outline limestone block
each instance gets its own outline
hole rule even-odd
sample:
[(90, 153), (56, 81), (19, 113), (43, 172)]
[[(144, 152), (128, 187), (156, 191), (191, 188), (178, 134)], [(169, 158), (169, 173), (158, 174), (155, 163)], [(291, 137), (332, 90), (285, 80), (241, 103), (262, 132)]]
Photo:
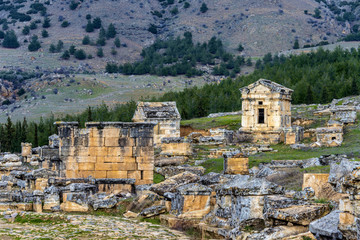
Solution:
[(146, 170), (150, 171), (154, 169), (154, 164), (152, 163), (138, 163), (137, 165), (137, 169), (140, 170)]
[(245, 175), (249, 174), (249, 160), (247, 157), (235, 156), (233, 157), (225, 157), (224, 160), (224, 172), (227, 174), (240, 174)]
[(89, 137), (88, 146), (91, 147), (100, 147), (105, 146), (105, 141), (103, 137)]
[(89, 171), (85, 170), (81, 171), (79, 169), (77, 178), (86, 178), (90, 176), (94, 176), (95, 175), (95, 171)]
[(141, 179), (141, 175), (140, 171), (128, 171), (127, 174), (127, 178)]
[(79, 163), (78, 168), (78, 170), (82, 171), (83, 170), (89, 170), (94, 171), (95, 169), (95, 163)]
[(116, 171), (123, 170), (124, 169), (122, 164), (120, 163), (96, 163), (95, 165), (95, 169), (96, 171), (101, 170), (112, 171)]
[(98, 157), (105, 156), (103, 157), (107, 156), (107, 147), (103, 147), (98, 145), (96, 146), (89, 147), (89, 155), (92, 156), (96, 156)]
[(95, 163), (96, 161), (96, 157), (94, 156), (77, 156), (76, 158), (75, 156), (75, 161), (78, 163)]
[(127, 193), (131, 193), (132, 191), (132, 186), (129, 184), (100, 184), (98, 185), (99, 189), (99, 192), (104, 192), (110, 194)]
[(127, 171), (106, 171), (106, 178), (128, 178), (128, 174)]
[(42, 178), (37, 178), (35, 182), (35, 190), (37, 190), (44, 191), (48, 184), (48, 179)]
[(355, 216), (349, 213), (344, 212), (340, 212), (339, 217), (339, 224), (342, 225), (351, 225), (355, 224)]
[(107, 137), (108, 138), (119, 138), (119, 137), (121, 133), (120, 129), (118, 128), (109, 127), (105, 127), (102, 131), (102, 135)]
[(79, 171), (77, 170), (66, 170), (66, 174), (65, 172), (66, 178), (78, 178), (79, 176)]
[(67, 202), (63, 202), (60, 206), (61, 210), (67, 212), (86, 212), (90, 209), (89, 208), (88, 206), (81, 205), (74, 202), (73, 202), (65, 201)]
[(109, 157), (114, 156), (120, 156), (121, 154), (121, 148), (117, 147), (108, 147), (107, 150), (107, 155), (105, 155)]
[(102, 171), (96, 170), (93, 177), (96, 178), (107, 178), (107, 171)]
[(306, 188), (307, 187), (311, 187), (315, 192), (315, 196), (318, 197), (321, 192), (321, 191), (325, 184), (326, 186), (328, 183), (329, 174), (323, 174), (305, 173), (303, 176), (303, 182), (302, 189)]
[(184, 200), (183, 201), (183, 205), (182, 214), (178, 216), (181, 218), (201, 218), (203, 217), (210, 212), (210, 196), (208, 195), (187, 195), (183, 196)]
[(33, 209), (33, 204), (31, 203), (14, 203), (15, 206), (17, 210), (22, 211), (32, 211)]

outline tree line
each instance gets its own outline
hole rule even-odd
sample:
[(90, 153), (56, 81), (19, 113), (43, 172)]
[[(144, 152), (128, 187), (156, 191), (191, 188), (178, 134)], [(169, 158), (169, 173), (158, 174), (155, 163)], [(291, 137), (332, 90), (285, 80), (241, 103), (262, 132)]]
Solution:
[[(281, 84), (294, 90), (292, 103), (296, 104), (329, 103), (332, 99), (359, 94), (360, 58), (360, 48), (348, 50), (337, 48), (333, 51), (326, 50), (319, 48), (317, 52), (304, 53), (300, 55), (281, 56), (269, 54), (258, 60), (255, 65), (256, 69), (252, 74), (234, 79), (229, 78), (222, 81), (218, 84), (207, 84), (201, 87), (187, 88), (178, 92), (168, 92), (162, 96), (149, 99), (141, 99), (148, 101), (176, 101), (182, 119), (188, 119), (206, 116), (211, 113), (241, 110), (241, 95), (239, 88), (250, 84), (261, 78), (265, 78)], [(73, 121), (78, 121), (82, 127), (86, 121), (131, 121), (136, 105), (134, 100), (124, 104), (120, 104), (110, 108), (103, 104), (97, 107), (85, 109), (82, 113), (42, 119), (37, 123), (33, 122), (24, 124), (20, 122), (10, 125), (11, 120), (0, 126), (0, 141), (2, 151), (9, 150), (19, 150), (20, 142), (24, 141), (31, 142), (34, 146), (47, 144), (47, 137), (57, 131), (53, 124), (54, 120)]]

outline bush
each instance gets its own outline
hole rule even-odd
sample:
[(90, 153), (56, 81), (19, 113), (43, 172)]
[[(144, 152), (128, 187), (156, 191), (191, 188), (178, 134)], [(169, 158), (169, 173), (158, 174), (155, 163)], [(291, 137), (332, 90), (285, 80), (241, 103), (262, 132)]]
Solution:
[(237, 49), (240, 53), (241, 52), (245, 49), (244, 48), (242, 45), (243, 44), (239, 44)]
[(51, 21), (47, 16), (44, 20), (42, 27), (45, 28), (49, 28), (51, 26), (50, 21)]
[(184, 4), (184, 8), (186, 9), (190, 7), (190, 3), (186, 2)]
[(49, 35), (48, 31), (44, 29), (43, 31), (42, 29), (42, 36), (43, 38), (47, 38)]
[(206, 4), (204, 3), (203, 2), (200, 8), (200, 12), (202, 13), (206, 13), (208, 10), (208, 8)]
[(30, 29), (32, 30), (37, 29), (37, 25), (35, 21), (34, 21), (30, 23)]
[(97, 56), (100, 58), (102, 58), (104, 56), (103, 49), (102, 48), (98, 48), (97, 52)]
[(73, 45), (71, 45), (69, 49), (69, 51), (70, 55), (74, 55), (76, 51), (76, 47)]
[(28, 35), (30, 32), (30, 27), (26, 25), (26, 27), (25, 25), (23, 29), (22, 30), (22, 34), (24, 35)]
[(90, 59), (94, 58), (93, 57), (90, 53), (87, 58)]
[(65, 50), (62, 56), (60, 57), (65, 60), (71, 59), (70, 58), (70, 54), (68, 50)]
[(65, 20), (65, 21), (62, 22), (61, 27), (65, 28), (69, 26), (71, 24), (69, 22)]
[(56, 53), (57, 51), (57, 50), (54, 44), (51, 44), (49, 48), (49, 52), (52, 53)]
[(177, 7), (174, 7), (171, 11), (170, 9), (170, 13), (173, 15), (177, 15), (179, 12)]
[(17, 37), (14, 31), (12, 29), (11, 31), (7, 31), (4, 37), (4, 39), (2, 43), (2, 46), (5, 48), (18, 48), (20, 45), (17, 39)]
[(115, 37), (117, 33), (114, 25), (111, 23), (108, 27), (106, 34), (106, 36), (109, 40), (109, 38), (113, 38)]
[(106, 44), (106, 39), (104, 38), (99, 38), (98, 40), (97, 38), (96, 45), (101, 46), (105, 46)]
[(100, 29), (102, 25), (102, 22), (100, 18), (99, 17), (95, 17), (97, 18), (94, 18), (92, 24), (95, 29)]
[(114, 45), (118, 48), (120, 48), (121, 44), (119, 37), (118, 39), (117, 37), (114, 41)]
[(62, 49), (64, 45), (63, 41), (59, 40), (56, 47), (57, 52), (60, 52)]
[(2, 31), (0, 31), (0, 39), (4, 39), (5, 35), (6, 34)]
[(89, 19), (85, 29), (86, 32), (93, 32), (94, 31), (94, 27), (90, 20)]
[(92, 18), (91, 14), (87, 14), (86, 17), (87, 20), (90, 20)]
[(39, 41), (38, 42), (38, 38), (35, 34), (32, 38), (30, 43), (28, 47), (28, 50), (32, 52), (39, 50), (41, 47), (41, 45)]
[(148, 31), (152, 33), (153, 34), (157, 34), (157, 28), (154, 24), (150, 24), (149, 29), (148, 27)]
[(113, 56), (117, 55), (117, 51), (113, 48), (112, 47), (111, 53)]
[(85, 35), (82, 41), (82, 44), (85, 45), (89, 45), (90, 43), (90, 38), (87, 34), (86, 37)]
[(86, 59), (87, 56), (84, 50), (82, 49), (78, 50), (76, 50), (74, 54), (75, 58), (79, 60), (83, 60)]
[(74, 1), (71, 1), (70, 5), (69, 6), (70, 10), (74, 10), (78, 7), (79, 3)]
[(300, 48), (298, 39), (296, 39), (293, 46), (293, 49), (299, 49)]

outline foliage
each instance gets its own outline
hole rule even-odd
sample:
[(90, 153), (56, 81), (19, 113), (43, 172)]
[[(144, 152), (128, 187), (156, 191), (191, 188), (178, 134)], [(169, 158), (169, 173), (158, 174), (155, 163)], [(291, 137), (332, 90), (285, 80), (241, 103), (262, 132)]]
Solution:
[(102, 48), (98, 48), (97, 52), (97, 56), (101, 58), (104, 56), (103, 49)]
[(29, 45), (28, 46), (28, 50), (32, 52), (39, 50), (41, 47), (41, 45), (39, 41), (38, 42), (38, 37), (35, 35), (34, 35), (31, 40)]
[(61, 59), (66, 60), (70, 59), (70, 54), (68, 50), (65, 50), (61, 57)]
[(7, 31), (4, 37), (4, 39), (2, 43), (2, 46), (5, 48), (18, 48), (20, 45), (17, 39), (17, 37), (14, 31), (12, 30), (8, 31)]
[(90, 20), (89, 19), (85, 29), (86, 32), (93, 32), (94, 31), (94, 27)]
[(69, 26), (71, 24), (69, 22), (65, 20), (65, 21), (62, 22), (61, 27), (65, 28)]
[(116, 39), (115, 37), (114, 44), (117, 48), (120, 48), (121, 44), (120, 40), (118, 37)]
[(221, 41), (215, 37), (211, 38), (207, 43), (199, 44), (201, 43), (193, 44), (192, 35), (190, 32), (185, 32), (183, 38), (177, 37), (176, 39), (160, 40), (159, 39), (152, 45), (144, 49), (141, 54), (143, 60), (132, 64), (126, 63), (117, 67), (118, 71), (126, 75), (136, 75), (151, 74), (161, 76), (170, 76), (185, 75), (189, 77), (198, 75), (202, 75), (202, 71), (198, 70), (196, 67), (197, 64), (204, 64), (214, 65), (216, 59), (219, 59), (221, 63), (220, 67), (214, 67), (214, 75), (230, 75), (230, 72), (239, 73), (240, 71), (240, 66), (245, 63), (245, 59), (239, 56), (235, 58), (234, 56), (226, 52)]
[(22, 30), (22, 34), (24, 35), (28, 35), (30, 32), (30, 27), (26, 25), (25, 25)]
[(150, 24), (149, 29), (148, 27), (148, 31), (154, 34), (157, 34), (158, 30), (157, 32), (157, 26), (153, 24)]
[(208, 11), (208, 7), (207, 7), (206, 3), (202, 3), (201, 7), (200, 8), (200, 12), (203, 13), (207, 12)]
[(71, 1), (71, 2), (69, 6), (70, 10), (74, 10), (78, 7), (79, 3), (80, 2)]
[(165, 177), (158, 173), (155, 173), (154, 171), (153, 180), (154, 184), (156, 184), (161, 182), (165, 180)]
[(47, 16), (44, 20), (42, 27), (45, 28), (49, 28), (51, 26), (50, 21), (51, 21)]
[(117, 34), (115, 26), (111, 23), (111, 25), (110, 23), (106, 32), (106, 36), (109, 40), (109, 38), (114, 38), (116, 35)]
[(91, 44), (90, 43), (90, 38), (87, 34), (86, 37), (85, 35), (82, 41), (82, 44), (85, 45)]
[(43, 31), (42, 29), (42, 33), (41, 33), (43, 38), (47, 38), (49, 35), (48, 31), (44, 29)]
[(300, 48), (298, 39), (296, 39), (293, 46), (293, 49), (299, 49)]
[(86, 59), (87, 56), (84, 50), (82, 49), (78, 49), (80, 50), (76, 50), (74, 54), (75, 58), (79, 60), (83, 60)]
[(94, 18), (92, 24), (94, 29), (100, 29), (102, 25), (102, 22), (100, 18), (99, 17), (95, 17), (97, 18)]
[(221, 173), (224, 169), (223, 170), (224, 160), (223, 158), (219, 158), (217, 159), (210, 159), (205, 161), (204, 163), (200, 164), (200, 166), (202, 166), (206, 169), (205, 174), (209, 173), (210, 172)]
[(232, 115), (220, 117), (212, 118), (205, 117), (201, 118), (196, 118), (188, 120), (185, 120), (181, 121), (181, 126), (189, 126), (194, 129), (203, 129), (218, 128), (222, 128), (226, 127), (228, 129), (232, 130), (236, 130), (240, 128), (241, 126), (241, 116), (240, 114), (238, 115)]

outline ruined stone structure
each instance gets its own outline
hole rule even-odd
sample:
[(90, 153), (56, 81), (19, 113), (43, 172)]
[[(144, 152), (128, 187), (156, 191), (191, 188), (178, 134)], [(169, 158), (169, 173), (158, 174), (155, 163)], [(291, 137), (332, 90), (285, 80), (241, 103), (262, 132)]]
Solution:
[(136, 180), (136, 184), (149, 184), (153, 182), (154, 155), (153, 130), (155, 123), (134, 123), (112, 122), (92, 122), (86, 123), (84, 129), (80, 129), (77, 122), (58, 122), (60, 142), (59, 151), (60, 158), (64, 164), (63, 176), (67, 178), (85, 178), (91, 176), (97, 179), (108, 178), (131, 178)]
[(330, 109), (331, 115), (331, 120), (334, 120), (342, 122), (344, 124), (351, 124), (355, 123), (357, 116), (355, 107), (348, 106), (348, 107), (343, 106), (340, 106)]
[(227, 174), (240, 174), (244, 175), (249, 174), (249, 161), (248, 157), (241, 153), (237, 152), (231, 152), (229, 153), (224, 153), (224, 173)]
[(133, 122), (152, 122), (157, 124), (154, 129), (154, 145), (161, 145), (161, 139), (165, 137), (180, 137), (180, 123), (181, 117), (176, 106), (176, 102), (138, 102), (136, 110), (133, 117)]
[(330, 147), (334, 147), (339, 146), (342, 144), (343, 140), (343, 131), (342, 127), (326, 127), (322, 128), (317, 128), (316, 131), (316, 140), (317, 140), (315, 144), (318, 146), (323, 147), (321, 146)]
[(315, 196), (319, 198), (319, 196), (321, 189), (325, 186), (323, 185), (328, 184), (329, 173), (304, 173), (303, 178), (303, 183), (302, 188), (303, 190), (308, 187), (310, 187), (314, 190), (315, 194)]
[[(243, 113), (242, 118), (242, 126), (240, 129), (240, 133), (245, 141), (257, 142), (274, 143), (285, 142), (291, 144), (301, 139), (303, 137), (295, 136), (302, 133), (297, 129), (293, 129), (291, 126), (291, 97), (293, 90), (266, 79), (261, 79), (256, 82), (240, 89), (242, 96), (242, 109)], [(292, 140), (285, 140), (288, 136)]]

